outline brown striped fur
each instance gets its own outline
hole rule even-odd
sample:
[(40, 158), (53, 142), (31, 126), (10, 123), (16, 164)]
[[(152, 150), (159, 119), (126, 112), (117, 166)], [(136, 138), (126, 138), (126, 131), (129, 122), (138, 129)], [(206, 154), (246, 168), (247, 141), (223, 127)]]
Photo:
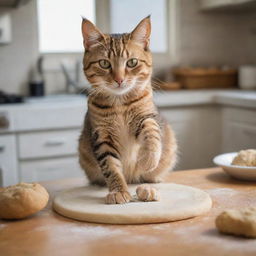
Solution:
[[(150, 81), (152, 70), (152, 57), (149, 49), (150, 23), (150, 18), (148, 17), (141, 21), (137, 27), (131, 33), (114, 35), (102, 34), (89, 20), (83, 20), (82, 27), (85, 48), (84, 61), (84, 72), (92, 87), (88, 100), (88, 110), (85, 118), (84, 127), (79, 140), (79, 147), (80, 163), (91, 183), (103, 185), (107, 184), (110, 192), (106, 198), (106, 203), (124, 203), (130, 201), (131, 197), (127, 189), (127, 183), (159, 182), (165, 173), (174, 166), (176, 158), (176, 141), (173, 131), (167, 122), (161, 118), (153, 102), (152, 89)], [(139, 61), (136, 66), (131, 68), (125, 65), (130, 58), (135, 58)], [(103, 59), (109, 61), (111, 68), (102, 68), (98, 62)]]

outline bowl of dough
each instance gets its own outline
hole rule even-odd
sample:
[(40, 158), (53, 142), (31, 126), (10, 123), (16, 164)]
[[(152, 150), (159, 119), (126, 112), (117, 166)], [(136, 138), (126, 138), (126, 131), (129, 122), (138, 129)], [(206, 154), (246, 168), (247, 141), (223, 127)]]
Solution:
[(222, 154), (217, 156), (213, 159), (213, 162), (217, 165), (223, 168), (223, 170), (231, 176), (235, 178), (245, 180), (252, 181), (256, 181), (256, 149), (248, 149), (246, 150), (242, 150), (238, 152), (234, 152)]

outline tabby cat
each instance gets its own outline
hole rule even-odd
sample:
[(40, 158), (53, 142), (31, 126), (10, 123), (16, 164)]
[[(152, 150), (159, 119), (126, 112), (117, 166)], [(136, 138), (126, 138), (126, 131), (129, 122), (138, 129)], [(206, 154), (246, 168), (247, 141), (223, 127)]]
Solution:
[(104, 34), (92, 23), (84, 18), (82, 22), (82, 31), (85, 50), (83, 63), (84, 67), (84, 73), (91, 85), (91, 89), (88, 99), (88, 110), (85, 118), (84, 127), (79, 140), (79, 152), (80, 164), (92, 184), (107, 185), (110, 193), (106, 196), (106, 204), (117, 204), (129, 202), (132, 198), (128, 191), (127, 183), (153, 183), (160, 182), (164, 174), (175, 165), (176, 157), (176, 142), (174, 134), (170, 126), (160, 116), (153, 102), (151, 82), (152, 64), (152, 58), (149, 46), (151, 27), (150, 17), (145, 17), (131, 33), (119, 34)]

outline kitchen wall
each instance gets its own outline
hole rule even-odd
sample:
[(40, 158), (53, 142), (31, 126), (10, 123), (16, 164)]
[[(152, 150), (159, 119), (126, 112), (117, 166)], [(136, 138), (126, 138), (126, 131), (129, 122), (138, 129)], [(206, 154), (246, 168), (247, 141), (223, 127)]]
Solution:
[[(247, 48), (249, 53), (248, 59), (252, 64), (256, 64), (256, 9), (254, 9), (250, 15), (246, 15), (244, 19), (245, 27), (248, 37), (246, 39), (245, 44), (245, 48)], [(249, 24), (249, 26), (246, 26), (246, 24)]]
[(0, 9), (0, 13), (4, 11), (11, 13), (12, 27), (12, 36), (13, 38), (11, 44), (5, 45), (0, 45), (0, 89), (12, 93), (26, 93), (27, 89), (28, 79), (28, 75), (31, 68), (35, 63), (38, 56), (38, 47), (37, 24), (36, 5), (36, 1), (30, 1), (28, 4), (17, 9), (7, 9), (9, 10)]
[(256, 64), (256, 51), (255, 47), (256, 43), (256, 10), (248, 11), (236, 10), (232, 10), (204, 12), (199, 12), (199, 1), (195, 0), (180, 0), (179, 31), (178, 30), (179, 57), (179, 63), (181, 64), (194, 65), (222, 65), (224, 64), (238, 66), (244, 64)]
[[(166, 54), (159, 55), (155, 57), (155, 67), (157, 71), (167, 70), (172, 64), (193, 65), (227, 65), (238, 66), (244, 64), (256, 64), (256, 11), (223, 11), (199, 12), (199, 0), (178, 0), (179, 9), (177, 15), (177, 47), (176, 51), (177, 59), (173, 60)], [(10, 92), (27, 94), (28, 73), (38, 57), (38, 41), (37, 30), (36, 1), (30, 1), (29, 4), (19, 8), (11, 10), (13, 29), (13, 40), (10, 45), (0, 46), (0, 88)], [(59, 68), (59, 63), (62, 57), (74, 60), (82, 57), (82, 54), (78, 55), (66, 54), (65, 55), (55, 54), (56, 55), (46, 56), (44, 64), (45, 69), (46, 87), (46, 92), (50, 93), (63, 92), (65, 88), (65, 82), (64, 77)]]

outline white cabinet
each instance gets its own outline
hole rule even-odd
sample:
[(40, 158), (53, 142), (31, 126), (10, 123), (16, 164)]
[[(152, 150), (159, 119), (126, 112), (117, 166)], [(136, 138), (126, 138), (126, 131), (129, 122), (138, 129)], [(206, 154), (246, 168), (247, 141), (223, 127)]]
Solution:
[(16, 184), (18, 181), (17, 159), (16, 148), (16, 140), (15, 135), (0, 135), (0, 186), (6, 186)]
[(213, 166), (212, 158), (219, 153), (220, 149), (220, 109), (215, 106), (199, 106), (201, 107), (189, 106), (191, 107), (167, 108), (160, 108), (160, 112), (167, 120), (171, 125), (176, 134), (178, 146), (178, 163), (175, 169), (188, 169), (208, 167)]
[(85, 176), (79, 165), (78, 158), (78, 140), (82, 128), (87, 106), (85, 97), (80, 95), (74, 96), (68, 96), (60, 95), (58, 96), (46, 97), (38, 99), (28, 99), (27, 103), (0, 106), (0, 186), (14, 184), (20, 181), (29, 182), (33, 182), (81, 176)]
[(81, 97), (77, 101), (67, 100), (67, 102), (61, 102), (54, 104), (40, 103), (28, 103), (22, 108), (17, 108), (13, 114), (13, 124), (16, 130), (24, 132), (37, 131), (69, 129), (82, 127), (83, 122), (84, 118), (87, 108), (85, 98)]
[(223, 136), (222, 145), (222, 152), (227, 152), (238, 151), (244, 149), (256, 148), (256, 111), (247, 109), (225, 107), (222, 112), (223, 116), (222, 118), (223, 120), (222, 132)]
[(18, 135), (19, 162), (20, 164), (20, 175), (21, 181), (28, 182), (51, 180), (58, 179), (81, 176), (84, 176), (79, 165), (78, 158), (78, 141), (80, 133), (80, 129), (70, 129), (68, 130), (59, 130), (36, 132), (22, 133)]
[(197, 107), (193, 106), (188, 107), (166, 108), (160, 108), (161, 114), (168, 120), (176, 134), (178, 145), (178, 163), (175, 169), (183, 169), (202, 168), (214, 166), (212, 162), (213, 157), (221, 153), (238, 151), (244, 149), (256, 148), (256, 113), (255, 109), (232, 107), (209, 105), (202, 105)]
[(84, 172), (80, 168), (77, 155), (72, 157), (59, 158), (49, 159), (44, 159), (32, 161), (22, 161), (20, 164), (21, 181), (27, 182), (44, 181), (59, 179), (75, 177), (83, 177), (85, 176)]
[(78, 129), (74, 129), (70, 130), (66, 130), (48, 131), (39, 132), (23, 133), (18, 135), (18, 139), (19, 157), (21, 159), (31, 159), (38, 158), (53, 157), (73, 155), (77, 154), (78, 143), (78, 139), (81, 131)]

